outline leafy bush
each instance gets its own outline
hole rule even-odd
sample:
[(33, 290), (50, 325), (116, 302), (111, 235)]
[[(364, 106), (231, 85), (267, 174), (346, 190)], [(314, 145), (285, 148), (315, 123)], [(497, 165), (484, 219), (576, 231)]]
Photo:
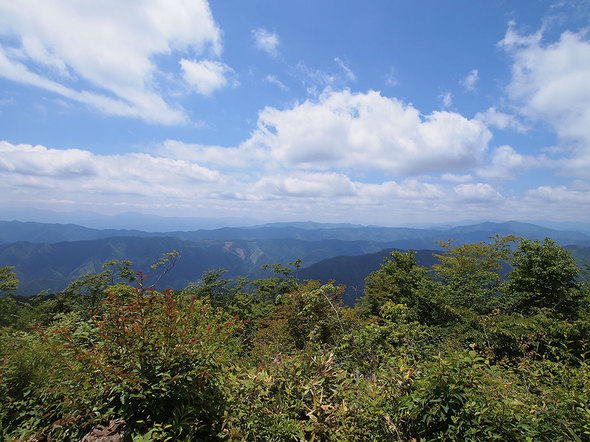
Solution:
[[(26, 335), (25, 340), (33, 340), (45, 357), (21, 384), (20, 390), (16, 390), (16, 378), (7, 382), (14, 388), (6, 393), (13, 405), (7, 426), (9, 431), (30, 427), (30, 435), (60, 438), (79, 436), (93, 423), (115, 415), (124, 419), (139, 431), (146, 431), (155, 424), (171, 424), (167, 431), (175, 437), (209, 437), (218, 431), (226, 401), (221, 385), (223, 371), (237, 352), (238, 343), (234, 337), (241, 323), (194, 297), (178, 297), (169, 291), (161, 293), (143, 288), (141, 284), (131, 293), (111, 291), (103, 311), (87, 323), (71, 314), (49, 329), (38, 328), (33, 334)], [(4, 351), (4, 362), (10, 373), (16, 372), (23, 358), (29, 359), (30, 355), (22, 354), (23, 344)], [(29, 411), (17, 417), (17, 408)], [(19, 395), (26, 405), (20, 408)]]
[(221, 436), (229, 440), (269, 441), (308, 440), (336, 441), (365, 440), (369, 436), (376, 441), (388, 441), (396, 436), (396, 428), (389, 414), (395, 396), (399, 394), (401, 376), (391, 376), (375, 381), (355, 377), (338, 366), (333, 354), (326, 352), (316, 353), (298, 353), (292, 356), (279, 355), (271, 362), (262, 368), (236, 371), (228, 377), (228, 388), (232, 405), (228, 410)]
[[(2, 297), (6, 310), (0, 335), (0, 440), (77, 440), (97, 424), (119, 417), (127, 422), (132, 440), (324, 440), (328, 441), (401, 440), (576, 440), (590, 440), (590, 284), (579, 280), (570, 255), (550, 241), (523, 241), (513, 253), (506, 244), (513, 239), (495, 237), (492, 242), (454, 247), (450, 242), (432, 270), (418, 266), (412, 253), (397, 252), (366, 279), (366, 296), (354, 310), (340, 303), (343, 287), (314, 281), (298, 282), (289, 267), (270, 265), (277, 276), (248, 283), (246, 279), (223, 280), (221, 271), (207, 272), (199, 283), (179, 292), (157, 292), (145, 286), (142, 274), (133, 275), (126, 261), (109, 263), (100, 275), (87, 275), (59, 295), (37, 297), (28, 303)], [(177, 254), (165, 254), (160, 263), (168, 271)], [(514, 268), (507, 280), (502, 278), (511, 255)], [(14, 283), (8, 267), (4, 274)], [(136, 288), (127, 284), (136, 279)]]

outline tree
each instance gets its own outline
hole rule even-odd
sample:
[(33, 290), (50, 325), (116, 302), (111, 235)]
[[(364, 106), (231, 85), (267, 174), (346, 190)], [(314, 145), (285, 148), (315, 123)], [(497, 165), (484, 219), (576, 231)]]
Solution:
[(345, 330), (342, 316), (345, 309), (340, 298), (345, 288), (331, 283), (322, 285), (317, 281), (310, 280), (300, 286), (294, 291), (281, 296), (269, 317), (261, 320), (254, 340), (255, 346), (254, 352), (257, 356), (263, 353), (271, 354), (303, 349), (310, 345), (320, 347), (327, 345), (335, 345)]
[(15, 271), (13, 273), (14, 266), (8, 266), (4, 267), (0, 267), (0, 295), (10, 294), (18, 288), (19, 281), (16, 277)]
[(506, 302), (511, 310), (525, 314), (529, 313), (536, 308), (548, 308), (556, 312), (570, 317), (575, 314), (582, 300), (583, 295), (578, 279), (580, 271), (573, 257), (548, 237), (542, 242), (535, 240), (522, 240), (512, 259), (513, 270), (509, 274), (506, 295)]
[(301, 266), (301, 260), (297, 259), (296, 261), (288, 263), (290, 267), (287, 267), (280, 264), (264, 264), (261, 269), (270, 271), (276, 276), (262, 278), (252, 281), (252, 285), (256, 288), (253, 293), (254, 297), (260, 301), (269, 301), (273, 303), (285, 294), (290, 293), (296, 290), (300, 283), (297, 274)]
[(0, 267), (0, 327), (13, 324), (19, 316), (21, 308), (21, 304), (15, 300), (11, 293), (18, 288), (19, 281), (16, 277), (16, 275), (13, 271), (14, 267), (12, 266)]
[(468, 308), (480, 313), (486, 313), (492, 310), (497, 302), (503, 280), (502, 271), (511, 255), (510, 243), (516, 241), (516, 236), (501, 237), (497, 235), (492, 237), (490, 242), (483, 242), (453, 246), (452, 240), (438, 243), (447, 250), (442, 254), (433, 254), (441, 263), (433, 265), (433, 269), (444, 284), (445, 301), (454, 307)]
[(365, 295), (361, 301), (361, 309), (366, 314), (380, 316), (382, 306), (389, 302), (396, 304), (405, 304), (410, 310), (410, 315), (414, 319), (425, 320), (431, 316), (435, 310), (434, 306), (435, 302), (432, 289), (433, 282), (428, 273), (428, 269), (418, 265), (415, 259), (415, 251), (402, 252), (398, 251), (392, 251), (390, 259), (386, 257), (386, 262), (382, 264), (380, 269), (370, 274), (365, 280)]

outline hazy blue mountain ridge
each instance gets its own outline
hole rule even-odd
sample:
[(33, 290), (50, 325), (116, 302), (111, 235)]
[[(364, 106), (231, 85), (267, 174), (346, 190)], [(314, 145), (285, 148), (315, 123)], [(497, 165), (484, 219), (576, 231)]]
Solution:
[(590, 236), (576, 231), (560, 231), (526, 223), (515, 222), (495, 223), (490, 222), (441, 230), (431, 229), (417, 229), (401, 227), (358, 226), (354, 225), (305, 223), (284, 223), (245, 227), (227, 227), (210, 230), (159, 232), (147, 232), (135, 230), (91, 229), (73, 224), (52, 224), (12, 221), (0, 221), (0, 244), (21, 241), (51, 243), (65, 241), (86, 240), (113, 237), (174, 237), (185, 240), (195, 241), (208, 239), (227, 240), (252, 240), (295, 239), (307, 241), (335, 240), (348, 241), (369, 241), (390, 243), (392, 247), (421, 249), (438, 248), (437, 242), (453, 238), (458, 243), (483, 241), (496, 234), (521, 236), (532, 239), (543, 239), (548, 236), (563, 245), (573, 244), (586, 246), (590, 244)]

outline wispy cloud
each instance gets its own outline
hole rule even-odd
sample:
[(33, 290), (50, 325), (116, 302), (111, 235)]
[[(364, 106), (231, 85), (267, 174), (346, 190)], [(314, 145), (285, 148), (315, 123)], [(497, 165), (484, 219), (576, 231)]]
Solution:
[(448, 108), (452, 106), (452, 96), (451, 92), (447, 91), (447, 92), (440, 95), (439, 94), (439, 99), (441, 102), (443, 108)]
[(185, 122), (186, 118), (182, 111), (171, 107), (156, 93), (145, 90), (136, 92), (135, 101), (127, 100), (123, 97), (117, 98), (108, 97), (99, 93), (95, 93), (84, 90), (80, 91), (50, 79), (42, 75), (32, 72), (24, 64), (7, 58), (0, 47), (0, 75), (10, 80), (17, 82), (34, 86), (60, 95), (67, 98), (87, 105), (109, 115), (140, 118), (150, 122), (166, 124), (173, 124)]
[(342, 61), (338, 56), (334, 60), (342, 70), (344, 73), (346, 78), (351, 81), (355, 81), (356, 77), (354, 73), (349, 67), (349, 66)]
[[(141, 3), (115, 2), (107, 8), (98, 2), (82, 1), (73, 3), (62, 0), (48, 0), (41, 3), (23, 2), (16, 8), (12, 2), (0, 2), (0, 26), (4, 34), (15, 37), (0, 45), (0, 75), (13, 81), (32, 85), (59, 94), (69, 99), (84, 103), (102, 112), (112, 115), (137, 117), (150, 122), (172, 124), (186, 121), (186, 116), (179, 106), (168, 101), (157, 81), (174, 81), (174, 76), (161, 70), (154, 60), (157, 55), (174, 56), (190, 49), (196, 55), (209, 54), (217, 58), (221, 52), (221, 33), (213, 19), (207, 0), (197, 0), (186, 3), (167, 3), (156, 0), (147, 0)], [(86, 84), (85, 90), (80, 88), (79, 84)]]
[(476, 90), (477, 84), (479, 81), (479, 73), (478, 69), (472, 69), (468, 74), (461, 82), (461, 84), (466, 90), (470, 92), (474, 92)]
[(279, 38), (277, 34), (273, 32), (271, 32), (264, 28), (258, 28), (251, 31), (257, 48), (273, 56), (279, 55), (278, 54)]
[(289, 87), (279, 80), (275, 75), (270, 75), (270, 74), (265, 77), (265, 81), (271, 84), (278, 86), (281, 90), (285, 91), (289, 91)]

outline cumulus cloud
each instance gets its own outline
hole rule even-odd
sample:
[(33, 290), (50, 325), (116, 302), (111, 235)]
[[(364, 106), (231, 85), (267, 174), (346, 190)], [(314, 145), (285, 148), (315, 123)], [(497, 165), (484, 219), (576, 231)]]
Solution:
[(237, 86), (237, 80), (228, 80), (228, 76), (233, 75), (233, 70), (225, 64), (220, 62), (207, 60), (199, 61), (194, 61), (182, 59), (180, 63), (185, 81), (201, 95), (209, 96), (214, 92), (225, 87), (230, 83), (234, 86)]
[(502, 195), (498, 192), (490, 185), (486, 183), (470, 183), (468, 184), (461, 184), (454, 187), (454, 192), (459, 200), (465, 203), (480, 203), (491, 204), (503, 199)]
[[(180, 51), (219, 56), (221, 49), (220, 31), (213, 19), (207, 0), (168, 2), (161, 0), (147, 0), (141, 3), (110, 0), (99, 2), (86, 0), (72, 3), (62, 0), (48, 0), (41, 3), (31, 0), (17, 2), (0, 2), (0, 33), (14, 38), (0, 45), (0, 76), (16, 81), (42, 88), (89, 105), (108, 114), (138, 117), (149, 121), (170, 124), (185, 121), (185, 114), (173, 104), (167, 102), (159, 91), (158, 82), (164, 76), (154, 61), (155, 55), (169, 55)], [(86, 91), (79, 88), (77, 79), (91, 85)]]
[(513, 63), (511, 80), (506, 89), (509, 97), (517, 104), (520, 112), (528, 118), (546, 123), (553, 127), (558, 135), (562, 146), (569, 149), (571, 156), (569, 160), (561, 163), (570, 172), (585, 176), (588, 174), (586, 166), (590, 160), (590, 82), (590, 43), (587, 34), (567, 31), (561, 34), (558, 41), (545, 44), (542, 31), (529, 35), (520, 35), (512, 22), (500, 44), (513, 58)]
[(71, 199), (81, 201), (102, 194), (114, 195), (119, 198), (123, 195), (135, 195), (149, 199), (188, 197), (192, 193), (191, 186), (212, 185), (220, 180), (220, 173), (193, 162), (153, 156), (139, 153), (132, 153), (121, 155), (97, 155), (85, 150), (75, 149), (53, 149), (38, 145), (14, 145), (3, 140), (0, 144), (0, 166), (1, 188), (9, 194), (32, 193), (36, 195), (49, 193), (62, 199)]
[(269, 31), (263, 28), (258, 28), (251, 31), (257, 48), (275, 57), (278, 54), (279, 38), (277, 34)]
[(326, 91), (315, 101), (308, 100), (289, 109), (283, 110), (267, 107), (259, 113), (258, 128), (249, 142), (269, 152), (269, 158), (280, 164), (295, 168), (323, 170), (330, 169), (380, 170), (393, 174), (418, 174), (424, 172), (462, 170), (479, 164), (488, 147), (491, 134), (484, 124), (477, 120), (470, 120), (456, 113), (437, 111), (423, 117), (417, 109), (394, 98), (388, 98), (375, 91), (360, 93)]
[(479, 80), (479, 74), (478, 69), (472, 69), (468, 74), (461, 82), (461, 84), (466, 90), (470, 92), (474, 92), (476, 89), (477, 84)]
[(590, 124), (590, 65), (590, 42), (581, 35), (568, 32), (563, 33), (558, 42), (543, 46), (540, 33), (529, 36), (519, 36), (511, 26), (501, 43), (514, 58), (511, 81), (507, 89), (510, 97), (522, 104), (521, 111), (528, 116), (545, 120), (553, 125), (562, 137), (590, 140), (590, 134), (587, 129)]

